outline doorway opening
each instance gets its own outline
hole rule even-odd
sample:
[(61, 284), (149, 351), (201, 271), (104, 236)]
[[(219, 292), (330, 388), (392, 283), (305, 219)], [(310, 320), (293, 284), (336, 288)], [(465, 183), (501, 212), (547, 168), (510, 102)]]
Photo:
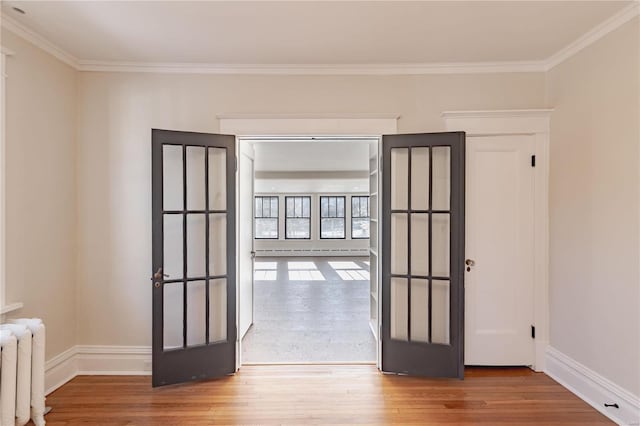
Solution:
[(300, 363), (376, 363), (378, 356), (378, 271), (378, 138), (364, 137), (357, 138), (317, 137), (293, 138), (289, 137), (241, 138), (238, 143), (239, 173), (238, 197), (239, 209), (239, 355), (241, 364)]

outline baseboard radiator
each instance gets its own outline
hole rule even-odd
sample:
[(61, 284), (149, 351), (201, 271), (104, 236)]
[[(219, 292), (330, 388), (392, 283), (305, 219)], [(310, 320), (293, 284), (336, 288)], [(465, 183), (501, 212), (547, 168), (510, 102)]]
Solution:
[(16, 319), (7, 324), (0, 324), (0, 426), (23, 426), (31, 420), (37, 426), (45, 425), (45, 327), (41, 319)]

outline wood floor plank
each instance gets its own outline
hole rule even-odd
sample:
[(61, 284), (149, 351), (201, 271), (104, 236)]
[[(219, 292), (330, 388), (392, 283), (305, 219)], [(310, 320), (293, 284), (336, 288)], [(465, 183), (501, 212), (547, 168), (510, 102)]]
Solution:
[(193, 425), (246, 424), (366, 424), (466, 425), (481, 424), (489, 425), (504, 424), (585, 425), (612, 424), (609, 420), (548, 377), (525, 368), (509, 369), (467, 368), (465, 380), (430, 379), (380, 374), (373, 365), (272, 365), (266, 366), (244, 366), (237, 375), (213, 380), (153, 389), (149, 377), (133, 376), (79, 376), (47, 397), (47, 405), (54, 409), (46, 418), (48, 425)]

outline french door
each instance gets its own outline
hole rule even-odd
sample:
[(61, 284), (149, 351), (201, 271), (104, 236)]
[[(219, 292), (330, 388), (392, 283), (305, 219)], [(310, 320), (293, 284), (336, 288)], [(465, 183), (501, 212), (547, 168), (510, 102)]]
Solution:
[(464, 253), (464, 208), (465, 136), (463, 132), (383, 136), (382, 178), (383, 183), (382, 224), (382, 371), (434, 377), (463, 377)]
[(235, 136), (161, 130), (153, 129), (152, 134), (152, 258), (154, 275), (152, 281), (153, 319), (153, 380), (153, 386), (158, 386), (225, 375), (235, 372), (236, 347), (235, 180)]

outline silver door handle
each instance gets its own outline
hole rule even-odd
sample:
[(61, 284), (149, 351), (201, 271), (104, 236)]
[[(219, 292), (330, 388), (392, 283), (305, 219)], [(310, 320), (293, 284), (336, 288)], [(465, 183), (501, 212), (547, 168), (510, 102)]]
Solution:
[(256, 252), (255, 251), (251, 251), (250, 254), (251, 254), (251, 258), (254, 259), (255, 259), (256, 255)]
[(465, 261), (465, 265), (469, 266), (473, 266), (475, 265), (475, 261), (471, 259), (466, 259)]
[(169, 277), (169, 275), (167, 274), (163, 274), (162, 272), (162, 268), (159, 268), (154, 274), (152, 278), (152, 280), (159, 280), (163, 278), (164, 277)]

